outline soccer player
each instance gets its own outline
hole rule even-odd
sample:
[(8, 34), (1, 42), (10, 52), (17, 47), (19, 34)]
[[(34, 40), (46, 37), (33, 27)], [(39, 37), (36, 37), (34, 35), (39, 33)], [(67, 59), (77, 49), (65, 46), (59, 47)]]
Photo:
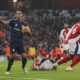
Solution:
[(30, 29), (27, 23), (23, 21), (23, 13), (20, 11), (16, 11), (15, 15), (16, 17), (16, 19), (8, 20), (7, 21), (3, 19), (0, 19), (0, 20), (2, 23), (8, 25), (6, 24), (10, 25), (11, 28), (10, 33), (11, 33), (10, 38), (10, 53), (11, 53), (8, 64), (7, 69), (5, 74), (8, 75), (10, 74), (10, 71), (14, 61), (14, 54), (16, 51), (19, 55), (20, 53), (22, 57), (22, 68), (25, 73), (29, 72), (28, 71), (26, 67), (26, 62), (27, 62), (25, 50), (23, 45), (22, 36), (25, 32), (30, 33), (31, 33), (30, 30)]
[(66, 42), (68, 43), (69, 49), (69, 54), (68, 54), (61, 60), (57, 63), (53, 64), (54, 68), (58, 67), (57, 66), (67, 62), (67, 61), (72, 60), (72, 62), (70, 66), (66, 68), (68, 69), (65, 70), (69, 71), (72, 71), (74, 66), (78, 63), (80, 62), (80, 22), (77, 22), (77, 23), (73, 25), (66, 38)]
[(68, 27), (70, 26), (66, 23), (65, 22), (64, 27), (61, 31), (60, 34), (60, 39), (61, 37), (63, 41), (66, 37), (66, 36), (68, 33), (70, 29)]
[(64, 40), (66, 39), (66, 35), (67, 35), (70, 29), (68, 24), (66, 22), (64, 25), (64, 28), (61, 30), (59, 38), (60, 40), (60, 46), (62, 50), (62, 51), (66, 51), (68, 48), (67, 47), (67, 43), (65, 46)]
[(58, 44), (56, 44), (51, 52), (51, 55), (54, 61), (55, 62), (60, 60), (65, 56)]

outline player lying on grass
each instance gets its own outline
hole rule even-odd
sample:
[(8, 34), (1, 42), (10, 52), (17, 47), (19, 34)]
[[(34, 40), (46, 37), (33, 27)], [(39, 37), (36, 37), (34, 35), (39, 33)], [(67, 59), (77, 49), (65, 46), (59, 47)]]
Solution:
[(69, 54), (68, 54), (61, 60), (57, 63), (56, 63), (53, 65), (55, 69), (56, 67), (57, 69), (58, 65), (60, 65), (69, 61), (72, 60), (72, 62), (69, 67), (68, 66), (66, 70), (68, 71), (72, 71), (74, 66), (80, 62), (80, 22), (77, 22), (77, 23), (73, 25), (67, 36), (65, 40), (68, 45), (69, 50)]
[(59, 47), (60, 46), (55, 45), (55, 48), (49, 53), (46, 52), (46, 48), (44, 46), (40, 51), (41, 57), (35, 58), (34, 62), (32, 66), (32, 70), (52, 70), (53, 68), (53, 63), (58, 61), (64, 57), (64, 55)]
[(16, 19), (8, 20), (0, 19), (0, 23), (1, 22), (6, 25), (10, 25), (11, 29), (10, 30), (11, 35), (10, 36), (10, 51), (11, 55), (10, 55), (7, 68), (6, 73), (7, 75), (10, 74), (10, 71), (14, 61), (14, 55), (17, 51), (18, 54), (21, 54), (22, 58), (22, 68), (25, 73), (27, 73), (28, 72), (26, 66), (26, 62), (27, 62), (25, 50), (23, 44), (23, 40), (22, 39), (23, 33), (31, 33), (30, 30), (29, 25), (28, 27), (28, 23), (23, 21), (23, 13), (20, 11), (16, 11), (15, 15), (16, 17)]
[(42, 48), (43, 49), (38, 50), (39, 56), (35, 58), (34, 62), (31, 67), (32, 70), (45, 70), (50, 69), (51, 70), (52, 69), (52, 65), (53, 63), (51, 59), (50, 60), (51, 55), (46, 52), (46, 49), (44, 45)]
[(67, 43), (66, 46), (64, 42), (65, 40), (67, 35), (70, 29), (69, 26), (69, 24), (65, 23), (63, 27), (65, 27), (61, 30), (59, 38), (59, 45), (62, 49), (64, 51), (68, 49), (66, 49)]
[(42, 59), (43, 58), (37, 57), (34, 61), (34, 62), (31, 67), (31, 70), (52, 70), (53, 68), (53, 63), (51, 59), (48, 58), (51, 56), (47, 55), (47, 57), (44, 62), (41, 63)]

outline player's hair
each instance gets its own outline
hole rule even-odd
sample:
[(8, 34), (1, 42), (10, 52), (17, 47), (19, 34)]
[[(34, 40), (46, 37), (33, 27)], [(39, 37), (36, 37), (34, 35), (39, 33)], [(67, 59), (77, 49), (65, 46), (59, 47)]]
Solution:
[(19, 10), (18, 10), (16, 11), (15, 12), (15, 13), (19, 13), (23, 14), (23, 12)]
[(64, 23), (64, 27), (66, 25), (68, 28), (69, 26), (69, 24), (68, 23)]

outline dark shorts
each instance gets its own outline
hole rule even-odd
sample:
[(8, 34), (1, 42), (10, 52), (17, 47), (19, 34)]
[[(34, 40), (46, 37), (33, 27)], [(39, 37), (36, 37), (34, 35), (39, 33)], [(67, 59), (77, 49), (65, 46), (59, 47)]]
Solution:
[(17, 53), (20, 54), (25, 53), (25, 48), (24, 50), (23, 42), (21, 41), (11, 41), (10, 44), (10, 48), (11, 54)]

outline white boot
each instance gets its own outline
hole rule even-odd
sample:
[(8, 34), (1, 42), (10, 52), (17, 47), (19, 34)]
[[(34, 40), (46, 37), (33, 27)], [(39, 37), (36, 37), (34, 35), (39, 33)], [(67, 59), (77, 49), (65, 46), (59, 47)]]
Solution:
[(66, 71), (72, 71), (73, 70), (71, 66), (68, 66), (66, 69)]
[(28, 73), (28, 69), (26, 67), (24, 68), (23, 69), (24, 73)]
[(8, 75), (11, 73), (8, 71), (6, 71), (5, 74)]

